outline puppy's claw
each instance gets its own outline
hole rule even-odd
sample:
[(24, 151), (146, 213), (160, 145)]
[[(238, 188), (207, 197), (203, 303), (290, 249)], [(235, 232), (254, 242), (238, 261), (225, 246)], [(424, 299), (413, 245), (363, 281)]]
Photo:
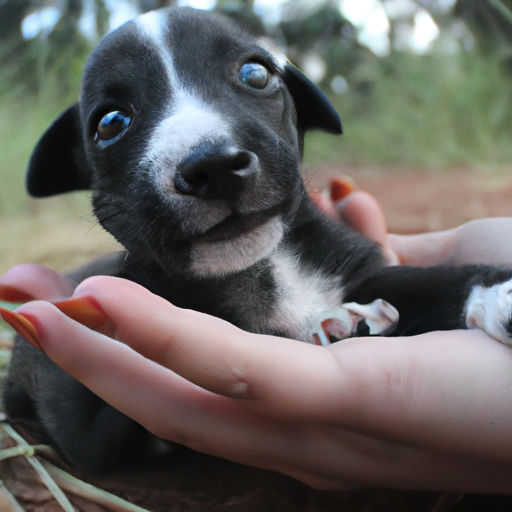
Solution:
[(332, 340), (338, 341), (349, 337), (353, 332), (357, 323), (346, 309), (340, 308), (339, 310), (323, 312), (310, 323), (311, 329), (311, 337), (316, 345), (326, 346), (330, 344)]
[(312, 338), (315, 345), (323, 346), (327, 346), (330, 344), (330, 340), (326, 337), (325, 333), (321, 329), (317, 331), (312, 333)]
[(381, 299), (378, 299), (369, 304), (347, 303), (343, 304), (339, 309), (323, 312), (310, 322), (310, 337), (315, 345), (327, 346), (333, 341), (339, 341), (352, 336), (356, 333), (359, 322), (362, 321), (366, 323), (369, 329), (370, 335), (379, 335), (387, 333), (398, 323), (399, 317), (398, 311), (389, 303)]
[(399, 320), (399, 314), (396, 308), (388, 302), (381, 299), (377, 299), (370, 304), (362, 305), (354, 302), (342, 304), (344, 305), (342, 306), (352, 313), (360, 316), (368, 326), (371, 335), (381, 335), (396, 326)]

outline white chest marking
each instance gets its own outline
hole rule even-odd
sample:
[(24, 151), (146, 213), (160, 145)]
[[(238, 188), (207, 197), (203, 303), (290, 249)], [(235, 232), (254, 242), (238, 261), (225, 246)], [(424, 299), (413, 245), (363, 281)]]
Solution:
[(277, 285), (278, 299), (276, 310), (269, 322), (271, 328), (289, 333), (297, 339), (309, 340), (308, 323), (310, 319), (321, 315), (325, 311), (340, 308), (342, 300), (342, 287), (337, 279), (330, 279), (326, 276), (307, 268), (303, 268), (296, 257), (291, 253), (283, 251), (278, 251), (270, 257), (274, 268), (274, 277)]

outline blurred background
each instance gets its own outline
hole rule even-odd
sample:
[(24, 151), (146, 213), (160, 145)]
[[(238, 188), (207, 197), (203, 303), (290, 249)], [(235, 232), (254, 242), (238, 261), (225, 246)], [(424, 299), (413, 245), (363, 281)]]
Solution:
[(103, 234), (90, 213), (87, 194), (80, 193), (61, 198), (35, 201), (27, 198), (24, 189), (24, 170), (34, 144), (59, 111), (77, 100), (81, 72), (88, 53), (104, 34), (142, 12), (169, 5), (183, 5), (220, 11), (272, 36), (285, 48), (290, 58), (321, 86), (341, 114), (346, 134), (339, 138), (317, 133), (308, 136), (306, 150), (307, 183), (315, 186), (329, 174), (343, 172), (352, 175), (362, 188), (370, 189), (384, 204), (392, 229), (404, 232), (444, 228), (480, 215), (512, 215), (508, 205), (512, 192), (510, 165), (512, 161), (512, 0), (132, 0), (0, 0), (0, 242), (2, 249), (0, 272), (20, 261), (42, 262), (63, 270), (99, 253), (115, 249), (115, 243)]

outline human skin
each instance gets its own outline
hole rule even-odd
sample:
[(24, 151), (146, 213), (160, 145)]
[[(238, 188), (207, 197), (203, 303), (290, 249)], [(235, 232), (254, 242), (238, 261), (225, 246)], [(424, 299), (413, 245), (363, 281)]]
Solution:
[[(478, 331), (435, 332), (413, 337), (350, 339), (324, 348), (281, 338), (246, 333), (219, 319), (176, 307), (131, 282), (109, 277), (93, 277), (76, 287), (70, 280), (45, 268), (28, 265), (15, 267), (0, 279), (0, 287), (11, 287), (40, 300), (26, 304), (16, 310), (33, 325), (35, 340), (50, 358), (99, 396), (159, 436), (220, 457), (290, 475), (314, 487), (333, 490), (364, 486), (512, 494), (512, 350)], [(371, 235), (406, 262), (419, 265), (473, 263), (512, 264), (512, 219), (485, 219), (440, 233), (406, 237), (386, 234), (385, 229)], [(95, 318), (95, 331), (75, 321), (73, 310), (66, 315), (50, 302), (69, 297), (71, 293), (85, 314)], [(338, 206), (346, 217), (361, 201), (349, 196)], [(365, 222), (356, 214), (359, 229), (365, 233)], [(374, 228), (371, 214), (367, 222)]]

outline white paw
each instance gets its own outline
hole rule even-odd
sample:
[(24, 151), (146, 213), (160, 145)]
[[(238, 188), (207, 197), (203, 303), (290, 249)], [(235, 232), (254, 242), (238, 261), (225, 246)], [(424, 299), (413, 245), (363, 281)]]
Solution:
[(512, 346), (512, 280), (489, 287), (475, 286), (472, 291), (466, 304), (466, 324), (468, 328), (477, 328), (482, 330), (497, 340), (507, 345)]
[(330, 344), (332, 340), (339, 341), (351, 336), (356, 332), (358, 323), (363, 319), (368, 326), (371, 335), (379, 335), (384, 333), (398, 323), (399, 317), (398, 311), (389, 303), (381, 299), (378, 299), (371, 303), (363, 305), (354, 302), (350, 303), (344, 303), (341, 307), (331, 310), (323, 311), (308, 322), (308, 337), (314, 344), (326, 346)]

